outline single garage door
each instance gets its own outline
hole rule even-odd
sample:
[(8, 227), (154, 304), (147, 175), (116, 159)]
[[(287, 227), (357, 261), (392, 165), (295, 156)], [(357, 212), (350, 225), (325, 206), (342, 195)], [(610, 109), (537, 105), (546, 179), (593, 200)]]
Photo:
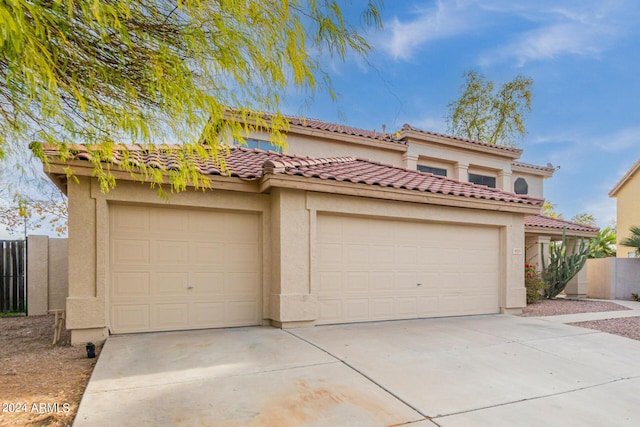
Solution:
[(320, 214), (318, 218), (317, 234), (318, 248), (314, 291), (318, 298), (318, 324), (344, 323), (364, 321), (494, 313), (499, 312), (499, 280), (500, 276), (499, 247), (499, 230), (495, 227), (487, 227), (398, 221)]
[(260, 323), (261, 277), (259, 215), (229, 212), (122, 205), (110, 205), (110, 213), (109, 284), (110, 327), (112, 333), (122, 333), (256, 325)]

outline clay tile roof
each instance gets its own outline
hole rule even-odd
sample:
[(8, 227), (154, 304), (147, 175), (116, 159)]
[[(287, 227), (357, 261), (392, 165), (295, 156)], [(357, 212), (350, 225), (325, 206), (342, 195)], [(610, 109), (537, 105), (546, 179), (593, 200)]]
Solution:
[(530, 227), (561, 230), (565, 228), (572, 231), (589, 232), (597, 233), (600, 228), (576, 223), (557, 218), (554, 218), (542, 215), (525, 216), (525, 226)]
[(380, 132), (373, 130), (369, 130), (357, 128), (335, 123), (327, 122), (315, 119), (305, 118), (293, 116), (286, 116), (290, 123), (290, 124), (309, 128), (329, 131), (347, 135), (358, 136), (389, 142), (404, 144), (400, 139), (396, 138), (394, 133)]
[(402, 130), (407, 131), (407, 130), (416, 132), (421, 133), (427, 135), (431, 135), (461, 142), (466, 143), (487, 147), (498, 150), (509, 152), (517, 153), (521, 153), (523, 151), (518, 148), (500, 145), (492, 144), (480, 141), (463, 138), (434, 132), (426, 131), (412, 126), (408, 124), (404, 124)]
[[(312, 158), (238, 147), (229, 147), (229, 154), (224, 157), (228, 173), (223, 173), (213, 160), (207, 161), (194, 160), (198, 169), (205, 175), (226, 175), (248, 180), (258, 180), (266, 174), (281, 174), (375, 186), (385, 187), (431, 193), (538, 206), (543, 204), (544, 199), (520, 195), (466, 182), (461, 182), (432, 174), (398, 167), (368, 160), (349, 157)], [(143, 164), (168, 170), (177, 165), (175, 160), (181, 146), (164, 146), (151, 151), (144, 147), (132, 146), (129, 155), (129, 161), (135, 165)], [(74, 147), (71, 160), (88, 160), (91, 156), (85, 147)], [(120, 150), (114, 149), (112, 164), (122, 164), (125, 159)], [(59, 155), (57, 148), (43, 147), (45, 154), (52, 159)]]

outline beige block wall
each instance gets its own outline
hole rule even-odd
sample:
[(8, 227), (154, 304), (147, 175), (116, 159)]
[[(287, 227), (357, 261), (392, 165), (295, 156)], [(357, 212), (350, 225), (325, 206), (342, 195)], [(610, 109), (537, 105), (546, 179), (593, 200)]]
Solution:
[(593, 259), (587, 260), (588, 272), (588, 296), (594, 298), (613, 299), (630, 300), (633, 293), (640, 294), (640, 258), (628, 259), (612, 258)]
[(27, 276), (28, 296), (28, 315), (45, 315), (48, 310), (65, 309), (65, 302), (68, 295), (68, 270), (67, 239), (51, 238), (44, 236), (30, 235), (28, 239), (28, 272)]
[(587, 294), (589, 298), (611, 299), (612, 263), (610, 258), (601, 258), (599, 259), (591, 259), (587, 260), (588, 270), (587, 268), (588, 287)]
[(49, 308), (48, 281), (49, 268), (48, 257), (49, 246), (47, 236), (29, 235), (27, 243), (27, 301), (28, 313), (30, 316), (47, 314)]
[(49, 275), (48, 286), (49, 310), (60, 309), (65, 309), (66, 303), (66, 299), (68, 295), (68, 240), (61, 238), (49, 238)]
[[(617, 202), (617, 233), (618, 243), (622, 240), (630, 236), (629, 230), (631, 226), (640, 226), (640, 172), (636, 172), (616, 194)], [(619, 244), (617, 246), (617, 258), (628, 258), (630, 252), (634, 252), (635, 248), (626, 247)]]

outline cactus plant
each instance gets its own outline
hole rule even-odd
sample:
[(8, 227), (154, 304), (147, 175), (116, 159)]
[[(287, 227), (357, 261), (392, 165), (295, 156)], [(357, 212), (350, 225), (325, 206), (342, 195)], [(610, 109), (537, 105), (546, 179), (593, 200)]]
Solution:
[(567, 284), (584, 266), (591, 250), (588, 242), (582, 237), (578, 246), (577, 236), (574, 238), (572, 247), (570, 252), (567, 244), (566, 231), (566, 227), (563, 231), (561, 244), (553, 243), (549, 245), (549, 258), (548, 263), (545, 261), (543, 244), (541, 244), (541, 258), (543, 270), (542, 275), (546, 283), (546, 287), (544, 291), (545, 297), (549, 299), (554, 298), (564, 290)]

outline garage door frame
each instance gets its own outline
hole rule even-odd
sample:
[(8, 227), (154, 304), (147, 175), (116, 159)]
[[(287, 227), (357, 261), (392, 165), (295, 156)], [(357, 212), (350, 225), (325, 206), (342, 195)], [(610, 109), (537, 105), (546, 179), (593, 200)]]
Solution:
[[(97, 268), (102, 257), (104, 270), (97, 269), (105, 272), (104, 281), (105, 317), (110, 333), (135, 333), (148, 331), (113, 332), (112, 328), (111, 307), (111, 288), (112, 284), (111, 265), (111, 218), (112, 206), (138, 206), (148, 208), (160, 208), (184, 210), (194, 210), (212, 213), (235, 213), (253, 215), (257, 217), (258, 233), (257, 239), (258, 259), (258, 269), (257, 312), (257, 318), (255, 325), (263, 325), (268, 315), (268, 308), (265, 303), (265, 299), (269, 291), (269, 270), (264, 266), (269, 264), (269, 253), (265, 249), (265, 231), (264, 227), (266, 211), (250, 209), (226, 209), (218, 207), (183, 204), (177, 204), (166, 205), (155, 203), (135, 203), (117, 199), (108, 201), (104, 205), (104, 226), (103, 230), (105, 234), (103, 257), (98, 256)], [(212, 328), (240, 327), (248, 325), (223, 325), (221, 326), (212, 326)], [(201, 329), (201, 327), (174, 330)]]
[[(376, 219), (439, 223), (453, 225), (493, 227), (497, 229), (499, 242), (498, 301), (499, 312), (504, 312), (507, 305), (507, 293), (508, 269), (512, 267), (507, 259), (507, 242), (511, 241), (513, 231), (509, 226), (514, 222), (514, 214), (507, 212), (469, 209), (453, 206), (452, 207), (420, 204), (406, 202), (317, 193), (307, 193), (307, 201), (306, 206), (310, 216), (310, 293), (317, 296), (319, 279), (318, 274), (318, 214), (324, 214), (361, 217)], [(519, 298), (519, 293), (514, 293), (515, 299)]]

